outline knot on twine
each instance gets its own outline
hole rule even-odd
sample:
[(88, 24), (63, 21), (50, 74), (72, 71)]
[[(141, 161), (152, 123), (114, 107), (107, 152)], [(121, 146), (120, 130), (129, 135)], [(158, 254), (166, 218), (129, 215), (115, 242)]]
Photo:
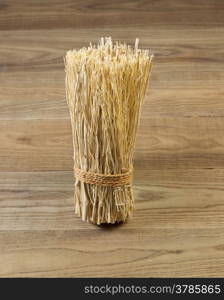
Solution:
[(74, 168), (74, 174), (77, 180), (87, 183), (95, 185), (104, 186), (110, 186), (115, 187), (127, 185), (130, 185), (132, 181), (132, 169), (127, 172), (119, 174), (103, 174), (95, 173), (83, 170), (78, 168)]

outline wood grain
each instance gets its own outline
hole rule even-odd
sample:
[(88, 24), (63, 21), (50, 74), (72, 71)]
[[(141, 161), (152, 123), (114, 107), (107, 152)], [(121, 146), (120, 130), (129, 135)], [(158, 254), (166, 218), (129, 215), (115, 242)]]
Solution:
[[(196, 168), (219, 168), (224, 166), (224, 123), (222, 117), (180, 117), (176, 118), (170, 117), (152, 117), (146, 109), (143, 113), (137, 137), (134, 160), (135, 168), (144, 168), (145, 164), (150, 169), (164, 169), (173, 168), (177, 169)], [(72, 147), (71, 128), (69, 120), (54, 119), (50, 120), (44, 120), (33, 119), (29, 120), (0, 120), (0, 139), (2, 142), (0, 149), (0, 167), (2, 171), (31, 171), (56, 170), (61, 171), (73, 169), (72, 156), (73, 156)]]
[(196, 25), (223, 25), (223, 13), (224, 9), (222, 1), (218, 1), (206, 0), (197, 2), (194, 0), (184, 0), (180, 1), (176, 0), (169, 1), (163, 0), (152, 1), (138, 0), (114, 0), (113, 2), (108, 0), (89, 0), (85, 1), (71, 0), (53, 0), (33, 2), (26, 0), (21, 1), (7, 0), (1, 4), (0, 29), (14, 29), (33, 28), (37, 29), (42, 28), (53, 28), (58, 27), (62, 28), (73, 27), (91, 27), (95, 28), (106, 25), (111, 26), (111, 24), (118, 26), (125, 26), (131, 22), (139, 26), (144, 25), (156, 26), (159, 25), (168, 25), (178, 24), (179, 26)]
[[(199, 169), (188, 169), (187, 175), (185, 170), (180, 170), (177, 173), (172, 170), (153, 170), (150, 175), (140, 170), (136, 172), (134, 189), (136, 200), (136, 210), (132, 220), (127, 224), (119, 227), (133, 230), (132, 234), (139, 235), (139, 230), (164, 227), (165, 228), (207, 228), (219, 226), (220, 227), (224, 226), (223, 199), (224, 201), (223, 186), (224, 170), (219, 171)], [(60, 230), (89, 228), (89, 230), (96, 229), (97, 226), (87, 225), (74, 215), (73, 196), (73, 176), (72, 171), (52, 172), (4, 172), (0, 173), (1, 184), (0, 211), (0, 230), (8, 230), (8, 228), (15, 230), (51, 230), (56, 229)], [(143, 179), (147, 176), (147, 182)], [(219, 174), (214, 178), (215, 173)]]
[[(0, 263), (2, 267), (0, 272), (0, 276), (15, 277), (69, 277), (73, 276), (82, 277), (138, 277), (140, 273), (144, 277), (152, 276), (154, 277), (183, 276), (183, 269), (185, 276), (193, 277), (203, 276), (212, 277), (219, 275), (223, 277), (223, 228), (198, 228), (197, 230), (190, 228), (178, 229), (180, 228), (151, 228), (150, 230), (136, 231), (139, 233), (133, 236), (133, 230), (126, 230), (119, 227), (111, 230), (100, 228), (91, 229), (87, 228), (83, 228), (78, 230), (24, 231), (3, 231), (0, 236), (1, 252)], [(111, 241), (116, 239), (116, 242), (112, 246)], [(105, 243), (102, 249), (102, 239)], [(7, 242), (7, 248), (4, 247)]]
[[(83, 1), (65, 0), (30, 1), (5, 0), (0, 2), (0, 204), (0, 277), (186, 277), (224, 277), (224, 270), (224, 104), (223, 100), (224, 92), (224, 2), (213, 0), (196, 1), (192, 0), (153, 1), (137, 0), (112, 1), (92, 0)], [(134, 188), (136, 207), (133, 217), (128, 223), (120, 226), (95, 226), (84, 223), (74, 214), (73, 198), (72, 145), (71, 129), (64, 89), (64, 74), (63, 57), (67, 49), (85, 46), (89, 41), (96, 42), (100, 36), (108, 36), (131, 43), (139, 36), (141, 46), (149, 49), (156, 55), (150, 87), (144, 103), (136, 145), (134, 160)]]
[(222, 103), (224, 78), (223, 72), (224, 54), (224, 43), (223, 39), (224, 29), (220, 28), (202, 29), (176, 27), (172, 29), (141, 27), (128, 26), (124, 28), (107, 28), (96, 30), (73, 29), (45, 30), (32, 30), (10, 31), (0, 31), (1, 44), (0, 49), (1, 58), (0, 87), (1, 96), (0, 109), (0, 119), (62, 119), (69, 118), (64, 90), (63, 56), (66, 49), (87, 45), (91, 36), (91, 41), (96, 41), (101, 36), (111, 34), (114, 38), (133, 43), (135, 37), (140, 34), (142, 47), (151, 49), (155, 54), (155, 61), (151, 81), (150, 91), (147, 95), (146, 100), (150, 114), (180, 116), (224, 116)]

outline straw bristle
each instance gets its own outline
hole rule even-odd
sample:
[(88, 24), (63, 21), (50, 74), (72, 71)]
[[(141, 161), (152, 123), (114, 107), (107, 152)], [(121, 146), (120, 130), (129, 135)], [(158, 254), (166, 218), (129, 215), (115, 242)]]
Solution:
[[(65, 58), (66, 84), (66, 92), (71, 118), (74, 152), (74, 164), (76, 168), (102, 174), (118, 174), (126, 172), (132, 168), (132, 162), (136, 133), (138, 125), (140, 109), (146, 90), (152, 63), (152, 58), (147, 50), (138, 50), (138, 39), (133, 47), (120, 43), (113, 44), (111, 38), (101, 38), (99, 45), (80, 49), (68, 51)], [(113, 223), (127, 220), (133, 209), (133, 195), (131, 186), (112, 187), (89, 184), (76, 180), (75, 187), (75, 211), (84, 220), (98, 224), (105, 223)]]

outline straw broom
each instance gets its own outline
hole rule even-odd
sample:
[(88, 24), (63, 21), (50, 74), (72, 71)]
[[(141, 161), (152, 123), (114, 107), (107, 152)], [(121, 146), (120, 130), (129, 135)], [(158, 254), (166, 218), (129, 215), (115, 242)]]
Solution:
[(138, 50), (138, 38), (134, 47), (119, 43), (113, 44), (111, 38), (101, 38), (99, 45), (77, 50), (71, 50), (66, 53), (65, 60), (66, 84), (66, 95), (70, 113), (73, 137), (75, 188), (74, 194), (75, 204), (75, 212), (85, 221), (99, 224), (126, 221), (133, 211), (134, 200), (132, 186), (132, 178), (133, 168), (132, 163), (135, 140), (138, 126), (141, 106), (145, 95), (152, 64), (152, 57), (147, 50)]

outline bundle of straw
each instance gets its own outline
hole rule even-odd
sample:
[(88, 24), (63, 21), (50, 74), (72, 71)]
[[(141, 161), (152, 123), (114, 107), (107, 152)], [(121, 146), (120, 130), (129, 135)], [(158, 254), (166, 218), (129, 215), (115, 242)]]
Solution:
[(74, 152), (74, 174), (76, 178), (75, 187), (75, 210), (82, 220), (99, 224), (126, 221), (133, 209), (134, 198), (131, 184), (132, 180), (132, 163), (135, 139), (138, 125), (141, 105), (146, 92), (147, 85), (152, 64), (152, 57), (147, 50), (138, 50), (138, 38), (134, 48), (125, 44), (119, 43), (113, 44), (111, 38), (101, 38), (99, 44), (78, 50), (71, 50), (66, 53), (65, 61), (66, 83), (66, 94), (71, 118)]

